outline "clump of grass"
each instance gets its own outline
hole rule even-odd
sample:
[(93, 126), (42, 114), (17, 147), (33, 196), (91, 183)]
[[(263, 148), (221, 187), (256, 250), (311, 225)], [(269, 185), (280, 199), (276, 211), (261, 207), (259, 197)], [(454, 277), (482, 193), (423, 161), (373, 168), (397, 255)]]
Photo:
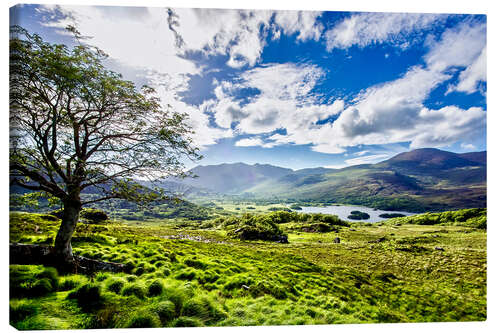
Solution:
[(175, 304), (168, 300), (167, 301), (163, 301), (159, 303), (154, 307), (153, 312), (154, 310), (157, 314), (162, 323), (165, 324), (169, 322), (175, 318), (176, 314)]
[(198, 269), (205, 269), (207, 266), (207, 264), (197, 259), (193, 258), (189, 258), (183, 261), (186, 266), (192, 267)]
[(197, 270), (196, 270), (192, 268), (181, 269), (176, 275), (175, 273), (175, 278), (181, 280), (192, 280), (196, 279), (197, 275)]
[(149, 284), (149, 285), (147, 289), (147, 293), (149, 297), (152, 297), (161, 295), (164, 289), (164, 287), (160, 280), (156, 280)]
[(19, 321), (24, 320), (29, 317), (36, 315), (39, 311), (39, 307), (32, 303), (25, 300), (19, 300), (21, 301), (12, 302), (10, 303), (9, 316), (9, 320), (11, 324)]
[(175, 327), (200, 327), (204, 326), (202, 322), (198, 319), (189, 317), (179, 317), (172, 322), (172, 326)]
[(57, 290), (59, 283), (59, 277), (56, 269), (49, 267), (26, 265), (10, 265), (10, 279), (9, 284), (11, 297), (31, 297), (33, 296), (38, 297)]
[(68, 275), (70, 276), (65, 276), (60, 279), (59, 287), (58, 290), (61, 291), (67, 291), (72, 290), (86, 283), (87, 283), (87, 279), (83, 276), (81, 275)]
[(184, 302), (192, 296), (192, 294), (187, 288), (183, 287), (169, 286), (171, 287), (166, 287), (164, 291), (165, 297), (175, 305), (175, 310), (177, 314), (180, 314)]
[(140, 313), (134, 314), (130, 319), (126, 325), (127, 328), (152, 328), (161, 326), (161, 324), (157, 315), (153, 313), (141, 312)]
[(144, 287), (136, 283), (132, 283), (125, 286), (122, 290), (122, 295), (125, 296), (135, 296), (140, 299), (144, 299), (146, 294)]
[(32, 286), (30, 291), (33, 296), (42, 296), (47, 294), (53, 291), (55, 291), (55, 289), (51, 282), (52, 281), (47, 278), (43, 278), (41, 279), (36, 281)]
[(104, 301), (99, 285), (93, 284), (86, 284), (73, 291), (67, 295), (68, 299), (75, 299), (78, 305), (82, 310), (86, 312), (90, 312), (99, 308), (103, 305)]
[(125, 283), (120, 279), (111, 279), (107, 281), (106, 285), (106, 289), (116, 294), (120, 294), (121, 291), (124, 286)]

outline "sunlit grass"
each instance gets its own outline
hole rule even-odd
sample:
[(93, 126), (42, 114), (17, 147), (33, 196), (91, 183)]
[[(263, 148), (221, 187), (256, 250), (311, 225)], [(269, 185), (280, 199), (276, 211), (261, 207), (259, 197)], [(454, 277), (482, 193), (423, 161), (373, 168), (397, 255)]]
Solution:
[[(10, 302), (11, 324), (18, 329), (57, 329), (80, 328), (268, 325), (334, 324), (339, 323), (446, 321), (476, 321), (486, 319), (486, 231), (462, 225), (367, 224), (363, 223), (336, 227), (335, 231), (320, 233), (294, 231), (294, 222), (280, 225), (288, 234), (289, 244), (260, 241), (241, 241), (225, 237), (225, 231), (216, 226), (207, 229), (179, 228), (168, 220), (137, 226), (118, 222), (101, 225), (80, 225), (75, 235), (74, 252), (91, 258), (125, 263), (131, 270), (131, 274), (99, 273), (92, 277), (80, 275), (59, 275), (49, 268), (38, 266), (11, 266), (11, 298)], [(43, 215), (12, 213), (10, 224), (10, 240), (34, 243), (54, 236), (59, 222), (45, 219)], [(29, 293), (37, 281), (45, 280), (45, 287), (38, 286), (39, 293)], [(333, 243), (338, 236), (340, 243)]]

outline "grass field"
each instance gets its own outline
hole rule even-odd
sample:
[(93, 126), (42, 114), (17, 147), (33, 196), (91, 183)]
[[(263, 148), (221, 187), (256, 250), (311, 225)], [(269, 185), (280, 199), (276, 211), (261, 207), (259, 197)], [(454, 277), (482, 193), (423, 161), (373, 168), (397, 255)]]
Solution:
[[(349, 226), (337, 226), (334, 231), (323, 233), (301, 232), (295, 222), (280, 224), (280, 228), (288, 234), (288, 244), (260, 241), (243, 241), (227, 237), (225, 229), (205, 223), (202, 230), (196, 223), (156, 219), (145, 223), (120, 221), (98, 225), (80, 224), (73, 240), (74, 253), (88, 257), (127, 264), (130, 274), (98, 273), (92, 277), (81, 275), (59, 275), (54, 269), (40, 266), (10, 265), (10, 324), (19, 329), (58, 329), (83, 328), (258, 325), (446, 321), (477, 321), (486, 319), (486, 231), (466, 224), (456, 223), (433, 225), (404, 224), (412, 221), (394, 219), (382, 224), (353, 223)], [(42, 214), (11, 213), (10, 242), (51, 244), (60, 222)], [(224, 210), (234, 211), (251, 205), (229, 205), (223, 205)], [(253, 205), (257, 212), (268, 212), (266, 207)]]

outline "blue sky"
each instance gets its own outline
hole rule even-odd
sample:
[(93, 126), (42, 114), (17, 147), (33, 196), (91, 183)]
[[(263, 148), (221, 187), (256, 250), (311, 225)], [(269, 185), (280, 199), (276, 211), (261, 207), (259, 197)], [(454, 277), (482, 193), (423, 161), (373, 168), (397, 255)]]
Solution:
[(423, 147), (433, 147), (459, 152), (486, 150), (486, 17), (482, 15), (454, 15), (294, 11), (204, 10), (127, 7), (43, 6), (25, 5), (11, 10), (11, 20), (53, 42), (72, 44), (63, 28), (68, 24), (76, 25), (82, 34), (93, 37), (88, 41), (109, 53), (108, 66), (139, 85), (147, 83), (155, 87), (163, 103), (190, 115), (189, 122), (196, 132), (193, 139), (205, 157), (200, 164), (215, 164), (227, 162), (266, 163), (297, 169), (308, 167), (341, 167), (384, 160), (400, 152)]

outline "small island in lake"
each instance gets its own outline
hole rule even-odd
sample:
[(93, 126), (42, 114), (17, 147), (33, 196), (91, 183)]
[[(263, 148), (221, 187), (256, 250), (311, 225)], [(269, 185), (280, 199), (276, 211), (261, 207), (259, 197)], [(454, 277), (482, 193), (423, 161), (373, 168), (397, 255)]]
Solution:
[(370, 218), (370, 215), (367, 213), (359, 211), (355, 210), (357, 211), (351, 211), (351, 213), (348, 217), (348, 219), (359, 220), (366, 220)]

